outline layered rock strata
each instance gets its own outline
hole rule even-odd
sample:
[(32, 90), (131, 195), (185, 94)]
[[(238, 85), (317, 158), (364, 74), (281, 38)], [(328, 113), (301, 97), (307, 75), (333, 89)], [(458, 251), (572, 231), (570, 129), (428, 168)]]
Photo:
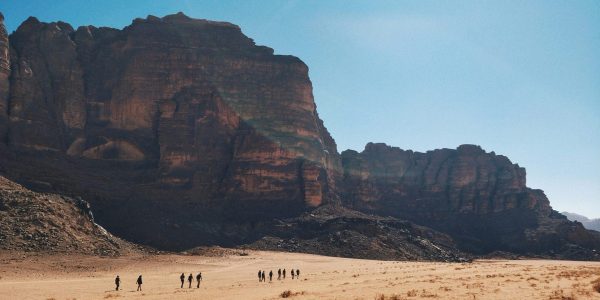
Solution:
[[(522, 253), (576, 253), (573, 257), (585, 257), (598, 243), (599, 237), (553, 212), (543, 192), (525, 187), (525, 171), (505, 158), (469, 145), (423, 153), (407, 151), (372, 143), (361, 153), (346, 150), (340, 157), (334, 141), (318, 116), (306, 65), (296, 57), (280, 55), (246, 37), (237, 25), (189, 18), (181, 13), (160, 18), (149, 15), (120, 30), (86, 25), (75, 29), (63, 22), (45, 23), (31, 17), (8, 36), (0, 18), (0, 172), (33, 189), (82, 197), (91, 203), (97, 221), (110, 231), (129, 240), (166, 249), (184, 249), (202, 245), (233, 245), (249, 244), (271, 249), (278, 238), (286, 249), (297, 234), (308, 252), (326, 251), (318, 243), (330, 241), (329, 254), (350, 256), (344, 241), (357, 241), (356, 255), (375, 258), (378, 251), (390, 258), (413, 258), (450, 259), (455, 251), (446, 233), (464, 250), (479, 253), (501, 250)], [(303, 218), (313, 211), (328, 206), (328, 218)], [(382, 216), (352, 215), (342, 206)], [(437, 229), (432, 231), (394, 218), (405, 219)], [(420, 240), (427, 244), (419, 257)]]
[[(173, 247), (180, 246), (166, 240), (179, 226), (188, 227), (180, 240), (190, 239), (190, 246), (206, 236), (224, 236), (219, 231), (205, 228), (221, 221), (245, 223), (295, 215), (323, 204), (339, 202), (335, 185), (335, 176), (340, 164), (336, 146), (317, 114), (307, 66), (296, 57), (275, 55), (270, 48), (258, 46), (241, 32), (239, 27), (230, 23), (193, 19), (181, 14), (137, 19), (122, 30), (86, 26), (75, 29), (63, 22), (43, 23), (30, 16), (7, 40), (4, 28), (0, 34), (0, 91), (2, 126), (9, 155), (8, 172), (23, 180), (42, 181), (52, 188), (82, 195), (91, 201), (97, 211), (98, 219), (110, 229), (136, 241)], [(198, 220), (205, 225), (185, 226)], [(11, 47), (9, 68), (6, 54)]]
[(499, 250), (521, 253), (539, 253), (559, 250), (567, 243), (592, 249), (600, 246), (598, 235), (586, 230), (579, 224), (571, 222), (553, 210), (543, 191), (531, 189), (526, 186), (526, 174), (525, 169), (513, 163), (505, 156), (487, 153), (478, 146), (464, 144), (456, 149), (443, 149), (420, 153), (380, 144), (369, 143), (362, 152), (346, 151), (342, 153), (344, 172), (344, 193), (342, 198), (347, 206), (362, 211), (410, 220), (447, 233), (455, 238), (463, 250), (476, 253), (484, 253)]

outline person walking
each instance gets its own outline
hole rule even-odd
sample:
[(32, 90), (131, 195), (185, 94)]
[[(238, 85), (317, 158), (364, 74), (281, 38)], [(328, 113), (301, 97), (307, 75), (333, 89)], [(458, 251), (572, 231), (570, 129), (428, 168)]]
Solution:
[(298, 280), (300, 275), (300, 270), (298, 269), (296, 269), (296, 276)]
[(121, 281), (119, 275), (117, 275), (115, 279), (116, 291), (120, 290), (119, 289), (120, 283)]
[(286, 269), (283, 269), (282, 276), (283, 274), (283, 279), (287, 278), (286, 277)]
[(183, 272), (180, 276), (181, 286), (182, 289), (185, 281), (185, 276)]
[(278, 269), (278, 276), (277, 280), (280, 280), (281, 278), (281, 273), (282, 275), (281, 270), (282, 269)]
[(272, 282), (273, 273), (272, 269), (269, 273), (269, 281)]
[(197, 288), (201, 287), (200, 286), (200, 283), (202, 279), (202, 275), (201, 272), (199, 272), (196, 277), (197, 283)]
[(258, 276), (259, 282), (262, 282), (262, 274), (260, 269), (258, 272)]
[(292, 279), (294, 279), (295, 275), (294, 269), (292, 269), (291, 272)]
[(261, 277), (263, 282), (266, 282), (265, 272), (263, 269)]
[(136, 282), (138, 286), (137, 289), (137, 291), (142, 291), (142, 283), (143, 283), (142, 279), (142, 275), (139, 275), (139, 276)]
[(189, 287), (187, 288), (191, 288), (191, 285), (193, 281), (193, 275), (190, 273), (188, 277)]

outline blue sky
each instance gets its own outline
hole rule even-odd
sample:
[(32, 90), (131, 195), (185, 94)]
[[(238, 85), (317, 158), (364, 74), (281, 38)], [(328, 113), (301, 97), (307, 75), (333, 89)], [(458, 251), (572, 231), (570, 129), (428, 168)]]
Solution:
[(86, 25), (121, 27), (128, 25), (132, 19), (150, 14), (160, 16), (181, 11), (193, 17), (227, 21), (240, 25), (244, 33), (260, 44), (274, 48), (277, 54), (290, 54), (300, 57), (309, 67), (319, 113), (341, 149), (362, 150), (368, 141), (383, 142), (406, 149), (424, 151), (439, 148), (454, 148), (463, 143), (477, 144), (490, 151), (505, 155), (527, 169), (528, 186), (545, 190), (554, 208), (578, 213), (591, 217), (600, 217), (600, 1), (265, 1), (94, 1), (92, 6), (86, 1), (0, 1), (0, 10), (4, 13), (8, 30), (12, 31), (31, 14), (43, 21), (63, 20), (75, 26)]

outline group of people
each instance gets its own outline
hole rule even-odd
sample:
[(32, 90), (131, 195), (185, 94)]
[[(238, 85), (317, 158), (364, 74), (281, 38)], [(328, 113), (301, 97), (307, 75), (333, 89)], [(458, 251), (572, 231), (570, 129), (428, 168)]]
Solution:
[[(277, 280), (286, 279), (286, 269), (278, 269), (277, 273), (278, 275)], [(259, 270), (258, 273), (259, 282), (266, 282), (266, 275), (264, 270)], [(291, 273), (292, 279), (299, 279), (300, 275), (300, 269), (295, 269), (297, 270), (292, 269), (290, 273)], [(137, 287), (137, 291), (142, 291), (142, 275), (140, 275), (136, 281)], [(188, 284), (188, 288), (191, 288), (194, 280), (194, 276), (190, 273), (187, 277)], [(199, 288), (202, 280), (202, 274), (200, 271), (195, 277), (197, 283), (197, 288)], [(116, 291), (118, 291), (120, 287), (121, 280), (118, 274), (115, 279)], [(186, 277), (184, 273), (180, 274), (181, 288), (183, 288), (185, 283)], [(270, 283), (273, 279), (274, 275), (272, 269), (268, 274)]]
[[(286, 269), (278, 269), (277, 273), (278, 275), (277, 281), (278, 280), (285, 279), (286, 277)], [(264, 269), (263, 271), (259, 270), (258, 273), (259, 282), (266, 282), (266, 277)], [(290, 273), (291, 273), (292, 279), (296, 279), (295, 278), (299, 279), (300, 273), (300, 269), (295, 269), (297, 270), (292, 269)], [(269, 282), (271, 282), (273, 278), (273, 271), (271, 270), (268, 275), (269, 277)]]
[[(142, 275), (139, 275), (139, 276), (136, 281), (137, 287), (137, 291), (142, 291), (142, 283), (143, 285)], [(115, 279), (116, 291), (118, 291), (120, 287), (121, 280), (118, 274)]]
[[(143, 285), (142, 275), (139, 275), (138, 279), (136, 281), (137, 287), (137, 291), (142, 291), (142, 283)], [(121, 280), (118, 274), (115, 279), (116, 291), (118, 291), (120, 287)], [(200, 272), (196, 275), (197, 287), (198, 288), (200, 287), (200, 283), (202, 280), (202, 273)], [(189, 287), (190, 289), (194, 278), (191, 272), (187, 279), (189, 283)], [(180, 277), (181, 283), (181, 288), (185, 287), (184, 286), (185, 278), (186, 278), (184, 273), (182, 273)]]
[[(197, 287), (198, 289), (202, 280), (202, 273), (200, 272), (196, 275)], [(182, 289), (184, 286), (185, 279), (185, 275), (183, 272), (180, 276), (181, 286)], [(189, 283), (189, 287), (187, 288), (191, 288), (193, 280), (193, 275), (190, 273), (187, 279)]]

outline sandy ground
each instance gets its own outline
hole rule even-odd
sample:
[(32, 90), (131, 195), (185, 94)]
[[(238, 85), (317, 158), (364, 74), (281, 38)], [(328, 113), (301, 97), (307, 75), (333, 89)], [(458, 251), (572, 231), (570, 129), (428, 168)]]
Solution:
[[(382, 294), (388, 299), (394, 295), (399, 299), (421, 299), (425, 298), (452, 299), (600, 299), (600, 293), (594, 291), (592, 282), (600, 278), (600, 263), (538, 260), (483, 260), (472, 263), (396, 262), (336, 258), (312, 255), (269, 252), (249, 252), (247, 256), (204, 257), (200, 256), (168, 255), (137, 256), (114, 258), (56, 255), (24, 255), (0, 253), (0, 299), (253, 299), (281, 299), (282, 292), (290, 290), (292, 299), (381, 299)], [(180, 288), (179, 276), (182, 272), (195, 274), (201, 270), (204, 280), (199, 289)], [(259, 269), (276, 273), (278, 268), (286, 268), (288, 272), (287, 280), (277, 280), (275, 274), (273, 282), (258, 283), (257, 273)], [(136, 292), (135, 280), (139, 274), (144, 276), (143, 292)], [(114, 277), (118, 274), (122, 279), (122, 291), (114, 291)], [(291, 268), (301, 270), (300, 280), (289, 278), (289, 272)]]

